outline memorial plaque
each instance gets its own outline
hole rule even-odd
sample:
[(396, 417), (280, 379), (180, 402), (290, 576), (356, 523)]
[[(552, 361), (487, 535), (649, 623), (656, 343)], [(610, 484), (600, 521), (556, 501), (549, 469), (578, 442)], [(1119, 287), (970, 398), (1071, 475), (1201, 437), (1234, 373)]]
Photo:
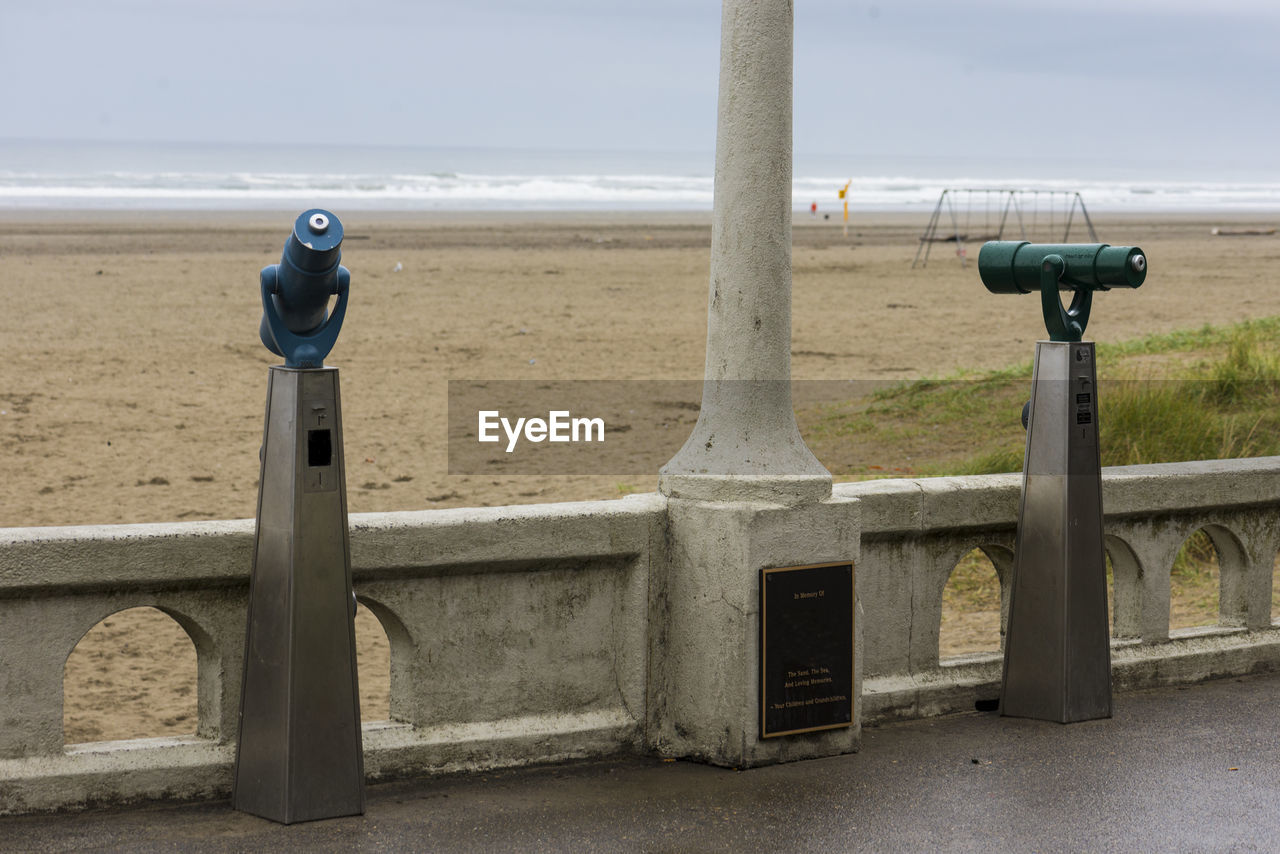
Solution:
[(850, 726), (853, 714), (854, 656), (854, 568), (851, 562), (792, 567), (762, 569), (761, 576), (760, 666), (761, 674), (761, 739)]

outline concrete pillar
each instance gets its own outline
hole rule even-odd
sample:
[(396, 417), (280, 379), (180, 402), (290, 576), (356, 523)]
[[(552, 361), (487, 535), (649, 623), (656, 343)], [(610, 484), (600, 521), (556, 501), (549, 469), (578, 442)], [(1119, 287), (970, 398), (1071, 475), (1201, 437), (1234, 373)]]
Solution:
[(723, 9), (712, 247), (704, 389), (699, 419), (687, 443), (660, 472), (659, 489), (668, 496), (704, 500), (759, 500), (787, 505), (822, 500), (831, 494), (831, 476), (803, 443), (794, 418), (790, 385), (791, 309), (792, 56), (792, 2), (788, 0), (724, 0)]
[(805, 446), (795, 423), (790, 386), (791, 283), (791, 165), (792, 1), (788, 0), (724, 0), (707, 351), (703, 397), (699, 419), (685, 447), (661, 470), (659, 488), (669, 498), (662, 559), (651, 578), (649, 718), (647, 729), (651, 746), (663, 755), (690, 757), (721, 765), (740, 767), (849, 752), (859, 744), (861, 620), (854, 620), (853, 720), (849, 727), (767, 738), (761, 738), (761, 570), (855, 561), (859, 543), (858, 502), (832, 499), (830, 475)]

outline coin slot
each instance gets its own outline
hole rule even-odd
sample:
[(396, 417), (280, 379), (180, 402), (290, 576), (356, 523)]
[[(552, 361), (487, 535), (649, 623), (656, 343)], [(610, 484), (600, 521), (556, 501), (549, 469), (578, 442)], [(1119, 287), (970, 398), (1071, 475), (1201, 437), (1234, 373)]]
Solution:
[(307, 431), (307, 458), (309, 467), (329, 467), (332, 462), (332, 448), (331, 429), (318, 429)]

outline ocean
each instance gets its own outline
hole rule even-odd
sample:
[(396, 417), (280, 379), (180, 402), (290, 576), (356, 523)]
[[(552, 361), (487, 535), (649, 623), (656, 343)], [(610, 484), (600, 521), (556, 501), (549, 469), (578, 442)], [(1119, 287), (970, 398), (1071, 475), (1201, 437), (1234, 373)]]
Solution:
[[(316, 206), (344, 209), (401, 211), (526, 210), (709, 211), (713, 205), (713, 152), (559, 151), (483, 148), (264, 145), (0, 140), (0, 209), (122, 209), (149, 210), (283, 209)], [(1064, 210), (1077, 191), (1091, 213), (1211, 211), (1280, 213), (1280, 170), (1268, 173), (1227, 163), (1160, 163), (1075, 160), (1046, 162), (1031, 157), (991, 159), (797, 153), (794, 166), (793, 201), (796, 211), (807, 211), (813, 202), (829, 214), (840, 210), (837, 192), (848, 181), (850, 211), (932, 211), (943, 189), (965, 190), (954, 197), (957, 210), (971, 216), (1002, 204), (999, 196), (983, 190), (1019, 189), (1031, 192), (1021, 203)]]

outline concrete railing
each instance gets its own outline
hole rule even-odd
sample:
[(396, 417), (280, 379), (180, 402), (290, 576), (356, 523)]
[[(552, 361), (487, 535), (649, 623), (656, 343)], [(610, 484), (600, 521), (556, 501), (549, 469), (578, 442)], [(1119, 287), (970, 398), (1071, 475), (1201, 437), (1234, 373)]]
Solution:
[[(615, 501), (351, 516), (351, 548), (355, 590), (386, 630), (390, 648), (390, 721), (365, 725), (365, 766), (369, 779), (604, 754), (638, 748), (644, 737), (650, 567), (666, 504), (654, 494)], [(248, 521), (0, 530), (0, 813), (157, 796), (200, 797), (229, 792), (236, 734), (254, 524)], [(172, 617), (191, 637), (197, 653), (198, 719), (196, 737), (63, 746), (63, 667), (82, 635), (104, 618), (134, 606), (153, 606)]]
[[(665, 613), (650, 570), (666, 565), (666, 500), (645, 494), (612, 501), (351, 516), (351, 548), (356, 593), (382, 623), (391, 647), (390, 721), (365, 724), (366, 771), (371, 779), (647, 750), (655, 621)], [(161, 796), (205, 797), (230, 790), (254, 526), (248, 521), (73, 528), (0, 529), (0, 813)], [(1118, 687), (1179, 682), (1280, 667), (1280, 630), (1270, 628), (1271, 567), (1280, 543), (1280, 457), (1110, 469), (1104, 473), (1107, 543), (1115, 567), (1113, 668)], [(1007, 592), (1019, 490), (1017, 475), (837, 484), (836, 499), (858, 499), (862, 533), (857, 585), (862, 606), (863, 719), (873, 721), (967, 709), (998, 691), (999, 654), (938, 660), (943, 588), (960, 557), (977, 546), (991, 556)], [(195, 737), (63, 745), (63, 664), (82, 636), (102, 619), (134, 606), (155, 606), (175, 619), (191, 638), (197, 651), (199, 720)], [(1216, 628), (1169, 633), (1170, 567), (1186, 536), (1203, 527), (1221, 555), (1221, 621)]]
[[(1280, 668), (1280, 629), (1271, 628), (1272, 569), (1280, 544), (1280, 457), (1106, 468), (1103, 472), (1106, 547), (1113, 564), (1114, 586), (1109, 598), (1113, 616), (1112, 682), (1119, 688), (1167, 684)], [(863, 513), (859, 589), (864, 611), (863, 721), (923, 716), (974, 708), (975, 702), (998, 697), (1001, 663), (1000, 653), (938, 658), (943, 591), (960, 557), (978, 547), (992, 560), (1001, 583), (1002, 629), (1007, 616), (1021, 475), (975, 477), (896, 480), (837, 485), (836, 494), (859, 496)], [(1220, 616), (1216, 626), (1170, 632), (1171, 571), (1177, 553), (1190, 535), (1203, 528), (1220, 556)]]

